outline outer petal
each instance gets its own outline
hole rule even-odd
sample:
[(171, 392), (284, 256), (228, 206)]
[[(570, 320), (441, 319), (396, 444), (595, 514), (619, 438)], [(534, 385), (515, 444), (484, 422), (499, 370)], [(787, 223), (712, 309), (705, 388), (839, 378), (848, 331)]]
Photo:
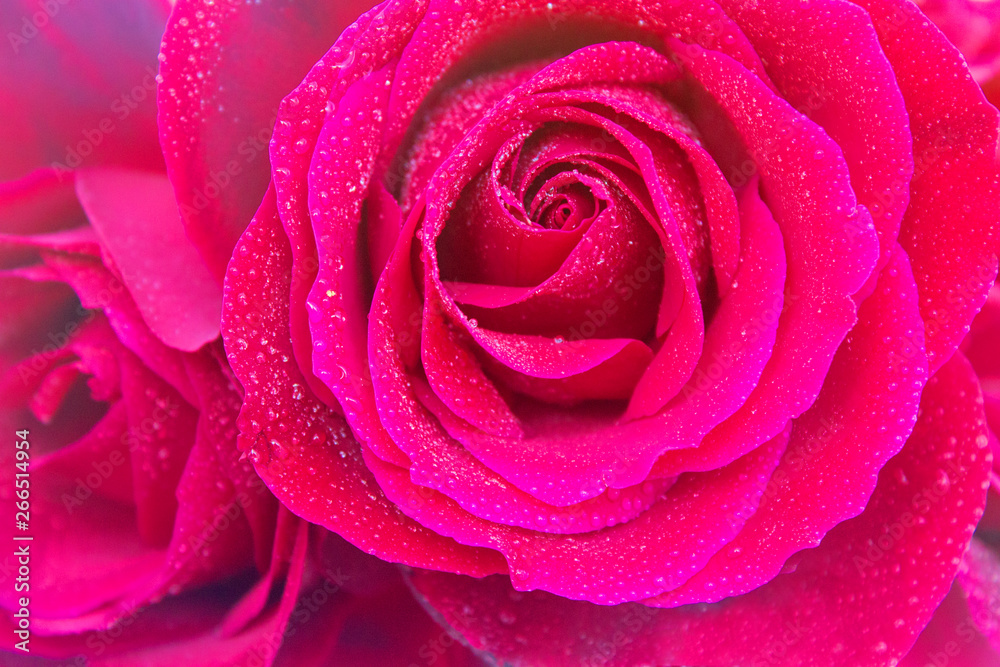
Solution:
[[(227, 272), (223, 333), (233, 368), (246, 390), (240, 417), (241, 448), (248, 452), (261, 476), (279, 499), (304, 517), (336, 531), (363, 550), (387, 560), (482, 575), (505, 570), (501, 557), (487, 550), (463, 547), (414, 523), (384, 498), (361, 459), (360, 445), (353, 438), (342, 418), (316, 399), (306, 385), (293, 357), (287, 318), (291, 280), (291, 252), (286, 235), (272, 215), (258, 217), (240, 240), (240, 249)], [(267, 308), (257, 309), (257, 304), (267, 304)]]
[(886, 462), (900, 451), (913, 429), (927, 372), (925, 353), (908, 342), (920, 325), (914, 281), (898, 248), (879, 280), (874, 294), (860, 306), (859, 321), (837, 353), (817, 402), (796, 421), (786, 455), (771, 479), (765, 500), (735, 540), (684, 587), (655, 601), (657, 605), (669, 606), (699, 601), (714, 601), (750, 590), (774, 577), (793, 553), (817, 544), (827, 531), (863, 509)]
[[(723, 7), (734, 17), (766, 64), (765, 68), (783, 98), (823, 127), (843, 152), (851, 173), (851, 181), (859, 203), (870, 210), (878, 234), (881, 252), (877, 270), (885, 266), (894, 247), (904, 213), (909, 202), (908, 183), (913, 171), (913, 153), (906, 109), (892, 70), (882, 51), (868, 15), (845, 2), (820, 0), (806, 5), (784, 2), (724, 2)], [(868, 284), (873, 287), (877, 269)], [(830, 20), (837, 27), (829, 30)]]
[(710, 557), (733, 539), (753, 511), (786, 446), (787, 432), (723, 469), (684, 478), (637, 517), (616, 526), (571, 537), (497, 525), (467, 514), (438, 492), (421, 493), (422, 502), (405, 502), (417, 498), (405, 473), (369, 456), (366, 460), (388, 496), (422, 524), (466, 544), (491, 547), (505, 554), (517, 590), (548, 590), (570, 598), (610, 604), (646, 598), (677, 586), (703, 567)]
[(755, 592), (711, 605), (694, 605), (659, 611), (639, 605), (600, 607), (541, 593), (514, 592), (505, 577), (480, 580), (428, 572), (415, 572), (413, 582), (431, 607), (475, 648), (489, 652), (513, 665), (563, 665), (603, 659), (603, 664), (794, 665), (891, 665), (906, 653), (948, 591), (985, 501), (986, 475), (991, 464), (981, 403), (956, 399), (961, 391), (974, 398), (979, 391), (968, 363), (960, 357), (946, 364), (929, 384), (924, 396), (922, 417), (906, 448), (886, 466), (864, 514), (835, 528), (818, 548), (804, 553), (794, 570)]
[[(245, 591), (245, 581), (238, 578), (227, 584), (167, 599), (157, 604), (126, 611), (118, 609), (119, 615), (108, 620), (100, 629), (52, 637), (34, 636), (31, 643), (32, 652), (64, 659), (69, 664), (89, 664), (101, 667), (168, 667), (179, 664), (194, 667), (215, 667), (219, 665), (271, 665), (283, 639), (294, 631), (289, 629), (292, 614), (300, 607), (298, 597), (306, 580), (309, 525), (286, 512), (284, 516), (288, 534), (287, 547), (282, 547), (286, 575), (282, 576), (283, 587), (279, 599), (256, 617), (253, 625), (231, 632), (227, 631), (225, 622), (232, 609), (242, 607), (254, 593)], [(22, 660), (5, 656), (5, 665), (40, 665), (34, 658)], [(0, 625), (7, 631), (8, 618), (1, 618)]]
[(955, 47), (907, 0), (857, 0), (870, 13), (884, 51), (894, 69), (909, 112), (916, 172), (910, 185), (910, 204), (902, 224), (899, 241), (910, 257), (920, 294), (931, 373), (947, 360), (963, 338), (996, 278), (1000, 245), (1000, 176), (997, 165), (998, 113), (986, 100)]
[(916, 0), (916, 4), (945, 34), (964, 54), (975, 79), (979, 82), (991, 103), (997, 104), (1000, 91), (1000, 81), (997, 76), (1000, 72), (1000, 3), (993, 0)]
[(954, 667), (978, 667), (1000, 664), (1000, 634), (1000, 562), (994, 549), (977, 538), (972, 541), (966, 554), (962, 567), (949, 595), (944, 600), (910, 652), (901, 663), (901, 667), (921, 667), (943, 665)]
[[(379, 590), (370, 594), (342, 596), (336, 601), (326, 602), (326, 584), (305, 590), (292, 617), (292, 624), (275, 664), (279, 667), (327, 667), (337, 665), (421, 665), (432, 664), (438, 667), (475, 667), (482, 664), (472, 652), (451, 636), (419, 605), (397, 572), (393, 572), (394, 578)], [(348, 588), (355, 584), (353, 578), (361, 574), (337, 567), (332, 571), (336, 581), (343, 579), (342, 587)]]
[(167, 345), (185, 351), (193, 351), (218, 337), (222, 292), (185, 234), (171, 187), (166, 178), (158, 174), (114, 169), (81, 170), (76, 176), (76, 188), (83, 208), (150, 329)]

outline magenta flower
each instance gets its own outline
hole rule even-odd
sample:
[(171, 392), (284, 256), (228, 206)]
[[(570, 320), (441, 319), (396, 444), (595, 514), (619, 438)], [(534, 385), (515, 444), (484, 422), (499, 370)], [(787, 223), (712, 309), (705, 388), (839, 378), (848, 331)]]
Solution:
[[(29, 609), (33, 654), (107, 664), (924, 665), (989, 664), (1000, 625), (995, 494), (996, 314), (992, 297), (1000, 245), (997, 111), (985, 99), (992, 37), (962, 41), (943, 10), (934, 16), (955, 45), (907, 0), (555, 1), (390, 0), (375, 7), (315, 1), (180, 0), (171, 11), (155, 3), (114, 11), (26, 5), (11, 11), (13, 61), (0, 67), (12, 119), (0, 132), (16, 156), (0, 161), (0, 260), (12, 316), (3, 319), (4, 422), (13, 433), (31, 424), (32, 601), (23, 606), (9, 580), (1, 598), (12, 637)], [(17, 537), (17, 447), (1, 454), (5, 530)], [(121, 33), (131, 37), (112, 58), (103, 47)]]
[(996, 117), (954, 48), (908, 4), (787, 4), (523, 4), (498, 9), (462, 4), (387, 3), (372, 10), (345, 33), (282, 104), (272, 154), (272, 186), (228, 269), (223, 328), (230, 359), (247, 392), (240, 424), (244, 446), (282, 503), (381, 558), (411, 565), (416, 589), (473, 647), (514, 662), (548, 664), (588, 659), (606, 645), (611, 663), (738, 664), (764, 660), (888, 663), (904, 654), (948, 590), (984, 504), (990, 455), (974, 374), (955, 350), (996, 275)]

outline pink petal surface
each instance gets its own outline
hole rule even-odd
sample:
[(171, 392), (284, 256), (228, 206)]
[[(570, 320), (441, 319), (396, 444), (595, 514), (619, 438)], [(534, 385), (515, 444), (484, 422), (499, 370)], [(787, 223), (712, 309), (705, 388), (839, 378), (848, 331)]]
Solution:
[[(538, 285), (521, 288), (502, 287), (475, 283), (448, 283), (445, 298), (453, 294), (463, 305), (463, 311), (487, 328), (519, 333), (571, 337), (588, 319), (588, 313), (604, 308), (609, 299), (615, 306), (612, 315), (594, 334), (585, 337), (644, 339), (652, 332), (664, 280), (677, 279), (674, 275), (664, 275), (661, 244), (650, 224), (633, 205), (618, 194), (605, 203), (607, 207), (591, 220), (559, 267)], [(629, 277), (636, 286), (626, 301), (623, 297)], [(634, 278), (639, 266), (643, 268), (645, 281), (639, 282)], [(581, 184), (594, 182), (582, 173), (576, 182)], [(595, 272), (599, 272), (600, 281), (595, 281)]]
[(104, 267), (102, 263), (92, 258), (58, 253), (46, 253), (43, 257), (47, 265), (53, 269), (61, 280), (71, 286), (85, 308), (103, 310), (119, 341), (142, 361), (147, 367), (173, 387), (190, 403), (197, 403), (194, 392), (183, 366), (183, 353), (164, 344), (147, 326), (140, 311), (120, 280)]
[[(566, 71), (564, 67), (554, 67), (551, 72), (546, 71), (542, 77), (532, 81), (526, 86), (526, 91), (544, 88), (564, 79), (571, 81), (575, 75)], [(545, 465), (551, 465), (560, 458), (564, 460), (554, 464), (559, 468), (559, 478), (568, 475), (582, 475), (595, 476), (595, 468), (599, 470), (599, 465), (573, 466), (567, 466), (563, 455), (557, 457), (547, 456)], [(495, 357), (501, 350), (492, 341), (498, 341), (501, 337), (471, 326), (466, 320), (466, 327), (472, 336)], [(559, 355), (565, 355), (567, 351), (566, 347), (561, 347), (554, 341), (547, 342), (537, 337), (531, 338), (505, 336), (513, 343), (520, 345), (530, 342), (534, 347), (543, 346), (549, 346), (549, 358), (554, 361), (552, 354)], [(436, 184), (432, 182), (431, 186), (437, 188), (434, 195), (428, 197), (428, 202), (434, 201), (438, 198), (449, 199), (449, 193), (453, 194), (458, 185), (450, 182), (441, 181)], [(517, 475), (512, 473), (503, 456), (490, 456), (488, 462), (495, 470), (497, 465), (506, 466), (502, 471), (503, 477), (510, 480)], [(565, 489), (554, 489), (541, 499), (553, 504), (567, 504), (567, 499), (564, 495), (560, 496), (555, 494), (565, 494)], [(532, 495), (540, 493), (538, 479), (525, 479), (513, 480), (522, 489), (532, 489)], [(527, 356), (519, 354), (514, 350), (504, 351), (503, 358), (509, 362), (519, 359), (523, 363), (537, 355), (531, 355)], [(550, 476), (545, 468), (536, 468), (529, 471), (529, 475), (535, 478)], [(435, 222), (428, 223), (430, 229), (440, 229), (440, 219), (436, 218), (434, 212), (427, 213)], [(602, 488), (599, 482), (591, 482), (579, 485), (595, 489), (598, 493)], [(583, 347), (588, 348), (603, 343), (597, 339), (582, 342)], [(471, 158), (472, 161), (484, 158), (482, 147), (477, 145), (478, 157)], [(449, 309), (447, 301), (445, 305), (452, 316), (462, 317), (453, 307)], [(558, 372), (561, 363), (544, 372), (543, 376), (553, 372)], [(632, 50), (625, 49), (624, 53), (633, 59), (636, 55)], [(664, 68), (660, 64), (653, 67), (654, 75)], [(424, 245), (430, 244), (432, 236), (425, 234)], [(571, 446), (579, 452), (589, 451), (575, 444)], [(535, 450), (538, 456), (544, 456), (544, 450), (540, 447)], [(474, 139), (466, 138), (465, 143), (471, 145), (476, 145)], [(533, 375), (537, 375), (539, 371), (526, 369), (515, 369), (524, 370)], [(501, 117), (507, 112), (502, 109), (494, 115)], [(402, 252), (398, 252), (399, 261), (404, 261)], [(613, 67), (624, 67), (619, 63), (612, 63)], [(438, 282), (437, 289), (444, 289)], [(467, 172), (469, 168), (464, 165), (463, 170)], [(429, 251), (429, 256), (433, 262), (433, 255)], [(642, 480), (638, 478), (626, 484)], [(519, 98), (513, 98), (514, 102), (519, 102)], [(653, 75), (647, 74), (640, 74), (644, 77)], [(595, 454), (602, 456), (595, 448)], [(384, 277), (380, 284), (386, 283)], [(586, 367), (593, 367), (589, 362)], [(563, 446), (564, 450), (571, 445)], [(380, 299), (376, 295), (376, 302)], [(565, 488), (572, 488), (571, 484)], [(407, 233), (404, 229), (403, 236)], [(465, 445), (469, 446), (468, 440)], [(483, 457), (481, 452), (478, 456)], [(394, 424), (393, 428), (398, 429)]]
[(221, 312), (221, 289), (201, 260), (196, 248), (188, 241), (177, 209), (173, 189), (164, 175), (112, 169), (91, 169), (78, 172), (76, 176), (77, 193), (91, 223), (150, 329), (167, 345), (185, 351), (193, 351), (219, 336), (218, 322)]
[[(746, 142), (751, 154), (758, 156), (762, 195), (782, 231), (788, 261), (786, 291), (790, 296), (783, 308), (773, 355), (754, 391), (741, 409), (715, 429), (708, 438), (725, 442), (724, 448), (738, 450), (737, 442), (758, 441), (768, 438), (788, 419), (802, 413), (815, 399), (835, 351), (856, 320), (856, 309), (852, 296), (865, 284), (878, 257), (877, 239), (866, 209), (857, 206), (841, 152), (825, 133), (722, 55), (687, 47), (686, 66), (714, 98)], [(750, 120), (762, 112), (765, 123)], [(803, 189), (794, 196), (793, 188)]]
[[(365, 458), (388, 497), (417, 521), (464, 544), (492, 547), (505, 555), (516, 590), (546, 590), (571, 599), (613, 604), (650, 597), (654, 591), (671, 590), (702, 568), (709, 558), (735, 536), (754, 509), (787, 443), (787, 432), (746, 457), (722, 469), (685, 478), (669, 490), (664, 497), (634, 519), (619, 525), (566, 539), (561, 536), (492, 524), (465, 513), (442, 493), (420, 493), (421, 502), (406, 502), (416, 496), (404, 472), (372, 457)], [(728, 512), (729, 522), (720, 522), (717, 515)]]
[[(295, 256), (293, 267), (300, 266), (315, 252), (317, 268), (312, 272), (315, 282), (303, 280), (292, 290), (292, 328), (305, 326), (314, 343), (310, 349), (303, 349), (302, 355), (311, 356), (314, 371), (339, 402), (358, 436), (397, 461), (401, 459), (391, 442), (387, 442), (377, 416), (367, 409), (366, 397), (371, 393), (370, 373), (365, 357), (365, 331), (369, 297), (363, 263), (367, 254), (359, 223), (364, 202), (361, 194), (367, 190), (369, 183), (363, 173), (372, 169), (376, 158), (377, 138), (381, 135), (388, 98), (387, 82), (391, 80), (391, 68), (386, 67), (350, 89), (324, 125), (309, 167), (309, 220), (317, 229), (300, 228), (293, 223), (290, 209), (279, 210)], [(289, 168), (281, 166), (276, 184), (279, 201), (287, 196), (284, 191), (297, 186), (287, 175)], [(374, 122), (360, 126), (356, 134), (349, 129), (371, 114)], [(344, 175), (359, 172), (355, 163), (360, 160), (364, 167), (358, 181)], [(303, 310), (308, 314), (308, 321), (303, 321)]]
[[(741, 237), (744, 246), (741, 252), (739, 269), (731, 288), (720, 303), (707, 332), (705, 349), (690, 382), (682, 389), (682, 400), (671, 402), (665, 413), (671, 420), (702, 425), (703, 433), (730, 416), (746, 402), (773, 353), (780, 316), (785, 302), (786, 261), (780, 230), (772, 215), (760, 198), (758, 182), (754, 179), (740, 194)], [(654, 476), (668, 476), (684, 468), (676, 464), (703, 456), (700, 448), (669, 451), (661, 456), (653, 470)]]
[(127, 444), (131, 462), (138, 530), (144, 541), (154, 546), (164, 546), (173, 531), (173, 518), (177, 511), (177, 502), (174, 493), (183, 471), (190, 449), (194, 443), (198, 414), (194, 407), (186, 403), (175, 389), (156, 376), (128, 351), (123, 351), (120, 360), (122, 376), (122, 393), (128, 419), (127, 437), (123, 438), (123, 444)]
[[(885, 266), (895, 245), (903, 216), (909, 202), (908, 182), (913, 172), (913, 149), (908, 116), (892, 70), (881, 48), (869, 17), (860, 8), (839, 2), (812, 3), (807, 9), (788, 2), (759, 3), (754, 5), (723, 1), (723, 6), (745, 33), (759, 56), (766, 62), (765, 69), (783, 98), (823, 128), (838, 145), (850, 170), (851, 183), (859, 202), (871, 212), (881, 250), (877, 269)], [(836, 29), (830, 30), (828, 21), (834, 22)], [(875, 272), (869, 282), (874, 288)]]
[(921, 391), (927, 378), (926, 359), (921, 348), (906, 347), (920, 326), (916, 289), (902, 253), (896, 251), (872, 295), (859, 309), (859, 322), (837, 354), (815, 405), (795, 422), (785, 456), (772, 477), (766, 499), (737, 537), (684, 587), (652, 602), (658, 605), (671, 606), (699, 601), (713, 601), (750, 591), (774, 577), (793, 553), (816, 545), (829, 530), (863, 510), (885, 463), (903, 447), (917, 420)]
[(273, 664), (281, 638), (287, 627), (299, 593), (301, 589), (308, 542), (308, 523), (296, 521), (294, 537), (294, 551), (289, 555), (290, 567), (279, 602), (259, 618), (254, 626), (239, 634), (228, 636), (204, 631), (213, 627), (214, 623), (206, 623), (202, 628), (202, 633), (185, 641), (150, 642), (131, 651), (126, 650), (99, 662), (108, 667), (126, 667), (137, 664), (159, 667), (181, 664), (204, 667), (222, 664), (256, 664), (267, 666)]
[(23, 235), (44, 234), (64, 229), (76, 228), (86, 221), (75, 192), (74, 180), (51, 169), (38, 169), (20, 179), (0, 184), (0, 229), (4, 234)]
[[(227, 270), (227, 302), (234, 306), (224, 311), (223, 333), (227, 348), (242, 353), (230, 356), (234, 371), (244, 385), (245, 395), (240, 417), (240, 447), (249, 453), (259, 473), (278, 498), (307, 519), (335, 530), (361, 549), (387, 560), (478, 574), (503, 571), (503, 563), (484, 550), (466, 548), (411, 521), (385, 499), (362, 462), (360, 448), (340, 416), (332, 413), (310, 393), (292, 359), (286, 318), (292, 257), (287, 238), (271, 216), (258, 217), (240, 240), (247, 251), (238, 255)], [(258, 318), (250, 318), (244, 304), (261, 300), (271, 304), (270, 312)], [(325, 489), (321, 496), (311, 492), (313, 486)]]
[[(231, 588), (222, 587), (191, 595), (170, 599), (137, 612), (127, 613), (116, 623), (107, 620), (101, 630), (50, 637), (36, 634), (32, 637), (30, 648), (34, 656), (4, 655), (11, 667), (35, 667), (42, 655), (51, 656), (40, 664), (53, 664), (54, 660), (71, 661), (82, 655), (95, 665), (122, 667), (142, 662), (147, 651), (157, 652), (165, 646), (173, 646), (175, 651), (179, 645), (202, 638), (207, 629), (213, 628), (237, 595)], [(209, 664), (189, 662), (184, 664), (211, 665), (212, 654), (206, 650), (203, 641), (201, 655)], [(6, 633), (12, 630), (9, 619), (5, 614), (0, 620), (0, 625)], [(218, 642), (218, 638), (212, 636), (212, 641)]]
[(963, 54), (975, 79), (979, 83), (991, 104), (997, 105), (1000, 91), (1000, 45), (1000, 4), (992, 0), (920, 0), (916, 4)]
[(235, 387), (222, 373), (216, 360), (209, 358), (188, 361), (187, 367), (198, 390), (200, 412), (193, 447), (184, 467), (184, 472), (175, 492), (179, 507), (165, 559), (173, 566), (157, 582), (159, 595), (179, 588), (184, 590), (218, 580), (228, 573), (245, 571), (256, 563), (260, 570), (266, 570), (272, 545), (277, 504), (248, 462), (237, 460), (241, 457), (236, 447), (236, 423), (240, 402)]
[[(71, 478), (55, 488), (41, 486), (32, 503), (34, 554), (38, 561), (33, 573), (32, 600), (36, 632), (43, 633), (91, 629), (85, 620), (72, 619), (76, 615), (83, 615), (127, 595), (137, 582), (144, 583), (162, 565), (162, 553), (141, 541), (132, 511), (125, 505), (102, 496), (92, 496), (77, 505), (67, 505), (61, 495), (75, 498), (77, 482)], [(4, 601), (6, 609), (14, 609), (17, 596), (12, 591)], [(11, 503), (10, 521), (13, 528), (13, 503)], [(7, 484), (13, 485), (12, 474), (7, 476)], [(7, 529), (8, 540), (14, 531)], [(76, 622), (65, 623), (67, 617)]]
[(447, 410), (487, 432), (507, 437), (516, 437), (522, 435), (517, 419), (493, 383), (485, 374), (468, 341), (459, 338), (459, 333), (440, 316), (435, 313), (435, 308), (427, 309), (425, 303), (425, 312), (421, 334), (421, 361), (429, 385), (441, 402), (445, 404)]
[[(37, 461), (50, 484), (37, 487), (35, 495), (40, 528), (58, 531), (58, 539), (47, 540), (45, 562), (36, 574), (34, 597), (38, 608), (37, 631), (47, 633), (80, 632), (100, 627), (168, 593), (173, 594), (247, 570), (253, 556), (253, 545), (245, 516), (253, 519), (270, 496), (258, 479), (255, 495), (234, 492), (243, 482), (226, 476), (226, 457), (236, 458), (234, 405), (202, 404), (202, 422), (229, 423), (228, 438), (209, 440), (191, 433), (191, 407), (150, 380), (123, 349), (125, 373), (150, 386), (137, 392), (156, 407), (129, 425), (131, 405), (117, 404), (85, 439)], [(73, 557), (79, 550), (91, 555), (89, 560)], [(134, 380), (125, 380), (130, 394)], [(195, 446), (189, 458), (186, 453), (193, 441)], [(250, 466), (243, 464), (245, 479)], [(212, 374), (210, 361), (204, 369)], [(141, 399), (135, 407), (145, 409)], [(215, 434), (225, 435), (224, 427)]]
[(959, 584), (955, 582), (947, 596), (935, 612), (930, 622), (924, 629), (910, 651), (899, 663), (899, 667), (924, 667), (942, 664), (954, 667), (981, 667), (1000, 663), (1000, 655), (979, 632), (976, 625), (976, 618), (971, 612), (966, 598)]
[[(510, 71), (488, 72), (458, 84), (443, 93), (439, 100), (434, 100), (433, 107), (415, 120), (417, 127), (416, 135), (403, 160), (403, 175), (396, 175), (395, 167), (385, 176), (391, 185), (399, 185), (402, 190), (400, 199), (404, 210), (410, 211), (436, 170), (469, 131), (501, 100), (514, 88), (523, 83), (536, 73), (542, 62), (518, 66)], [(466, 265), (472, 271), (483, 270), (487, 275), (491, 271), (505, 272), (511, 269), (490, 253), (482, 252), (481, 245), (470, 243), (467, 247), (468, 253), (474, 253), (477, 261), (465, 263), (462, 257), (451, 257), (455, 261)], [(489, 176), (496, 181), (499, 158), (512, 155), (508, 152), (500, 152)], [(483, 229), (460, 229), (456, 232), (474, 231), (476, 235), (483, 234)], [(495, 195), (495, 187), (475, 193)], [(485, 282), (505, 284), (503, 280), (493, 279)], [(534, 272), (539, 270), (526, 264), (524, 269)], [(486, 262), (488, 268), (478, 266), (479, 262)], [(485, 220), (480, 224), (487, 227), (491, 221)], [(507, 284), (521, 284), (520, 279)]]
[[(998, 221), (1000, 182), (997, 165), (998, 111), (987, 103), (968, 70), (963, 68), (955, 47), (911, 5), (900, 0), (866, 0), (859, 3), (872, 18), (883, 49), (893, 68), (909, 112), (916, 168), (910, 188), (910, 202), (898, 239), (910, 258), (921, 296), (921, 313), (926, 323), (926, 343), (932, 372), (945, 362), (961, 341), (997, 275), (1000, 228)], [(924, 63), (919, 69), (908, 66), (912, 62)], [(961, 219), (962, 225), (946, 222)]]
[[(976, 395), (976, 383), (966, 361), (958, 357), (940, 370), (924, 392), (922, 417), (906, 448), (883, 469), (878, 485), (863, 514), (834, 528), (819, 547), (804, 554), (794, 572), (782, 575), (758, 591), (711, 605), (692, 605), (664, 611), (631, 604), (605, 608), (542, 593), (514, 591), (504, 576), (479, 580), (442, 573), (416, 571), (412, 581), (429, 605), (472, 645), (515, 665), (559, 665), (601, 658), (605, 664), (626, 665), (639, 663), (720, 665), (755, 661), (806, 665), (887, 664), (904, 656), (947, 593), (985, 501), (985, 477), (991, 461), (986, 452), (982, 410), (972, 402), (954, 400), (959, 392)], [(888, 527), (898, 524), (902, 531), (887, 534)], [(900, 506), (899, 498), (916, 499)]]
[(969, 335), (963, 343), (962, 351), (969, 359), (982, 379), (1000, 378), (1000, 348), (997, 344), (997, 340), (1000, 335), (1000, 284), (995, 284), (990, 290), (987, 300), (982, 310), (976, 317), (971, 326)]
[[(614, 30), (594, 26), (594, 19), (588, 16), (589, 4), (580, 0), (567, 0), (540, 5), (524, 0), (499, 6), (464, 3), (437, 7), (432, 20), (423, 21), (417, 29), (399, 64), (400, 85), (395, 92), (390, 115), (393, 120), (386, 137), (389, 152), (395, 150), (419, 105), (442, 73), (485, 41), (487, 31), (501, 34), (515, 26), (523, 27), (542, 24), (545, 35), (550, 34), (549, 27), (578, 19), (594, 35), (588, 35), (592, 44), (621, 36)], [(652, 8), (639, 1), (625, 0), (602, 5), (600, 21), (620, 24), (625, 32), (639, 26), (664, 36), (671, 31), (694, 41), (707, 41), (766, 78), (760, 63), (742, 32), (719, 9), (714, 2), (687, 3), (683, 6), (659, 6)], [(385, 11), (391, 21), (413, 30), (414, 21), (422, 18), (422, 10), (413, 17), (405, 12), (406, 5), (387, 5)], [(719, 26), (718, 33), (705, 31), (704, 25), (714, 23)], [(731, 254), (719, 264), (733, 266), (735, 255)], [(568, 39), (563, 48), (568, 52), (579, 46)], [(372, 43), (389, 40), (373, 36)], [(395, 50), (391, 48), (386, 52), (394, 54)]]

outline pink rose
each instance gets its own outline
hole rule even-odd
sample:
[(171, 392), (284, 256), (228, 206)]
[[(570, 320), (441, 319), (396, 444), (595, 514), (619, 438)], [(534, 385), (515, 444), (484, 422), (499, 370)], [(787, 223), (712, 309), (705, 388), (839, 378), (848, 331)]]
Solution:
[[(984, 507), (992, 457), (975, 373), (957, 349), (997, 274), (997, 118), (954, 47), (910, 4), (897, 0), (862, 2), (510, 2), (498, 4), (459, 2), (385, 2), (350, 26), (280, 105), (271, 150), (271, 184), (253, 222), (240, 239), (226, 274), (222, 332), (231, 364), (246, 393), (239, 423), (241, 445), (270, 489), (296, 514), (336, 532), (367, 553), (412, 567), (411, 584), (428, 607), (474, 648), (513, 664), (893, 664), (906, 654), (951, 585)], [(174, 182), (196, 173), (206, 150), (229, 156), (238, 138), (213, 111), (220, 97), (193, 74), (254, 61), (227, 57), (244, 12), (231, 6), (210, 10), (215, 29), (191, 22), (165, 43), (161, 132)], [(213, 266), (222, 265), (220, 207), (200, 210), (191, 186), (179, 193), (189, 234)]]
[(0, 10), (12, 58), (0, 61), (0, 146), (0, 282), (0, 419), (15, 441), (0, 451), (0, 502), (8, 545), (31, 535), (29, 578), (13, 549), (0, 566), (4, 664), (34, 664), (14, 644), (27, 623), (32, 653), (65, 664), (139, 665), (511, 664), (528, 665), (950, 665), (995, 659), (997, 546), (993, 451), (995, 314), (986, 293), (998, 274), (997, 118), (955, 48), (906, 0), (694, 2), (389, 1), (366, 12), (365, 2), (179, 0), (168, 16), (166, 3), (70, 5), (24, 1)]

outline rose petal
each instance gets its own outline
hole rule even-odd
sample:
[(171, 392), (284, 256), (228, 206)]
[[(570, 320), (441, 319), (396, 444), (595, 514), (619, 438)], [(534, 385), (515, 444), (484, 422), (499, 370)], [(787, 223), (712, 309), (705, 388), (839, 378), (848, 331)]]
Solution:
[(926, 343), (932, 372), (947, 360), (963, 338), (974, 315), (980, 309), (997, 274), (1000, 227), (998, 223), (1000, 180), (996, 159), (998, 135), (998, 111), (987, 103), (956, 49), (912, 4), (897, 0), (857, 0), (870, 14), (884, 51), (893, 67), (909, 113), (916, 169), (910, 187), (910, 201), (898, 240), (910, 257), (921, 297), (921, 312), (926, 324)]
[[(905, 449), (884, 468), (877, 488), (862, 515), (833, 529), (819, 547), (805, 553), (795, 569), (754, 592), (712, 605), (693, 605), (666, 610), (634, 605), (602, 607), (538, 592), (514, 592), (505, 576), (478, 580), (441, 573), (417, 571), (411, 580), (430, 606), (473, 647), (512, 664), (540, 666), (599, 659), (605, 664), (802, 664), (807, 665), (884, 664), (905, 654), (948, 591), (985, 500), (984, 481), (990, 461), (979, 441), (985, 439), (982, 411), (972, 401), (955, 399), (960, 391), (976, 394), (974, 375), (964, 360), (958, 357), (944, 366), (924, 391), (922, 419)], [(918, 505), (899, 507), (898, 498), (914, 498), (914, 493), (923, 494)], [(894, 525), (888, 548), (876, 547)]]
[[(721, 3), (742, 29), (765, 64), (766, 71), (783, 98), (823, 128), (843, 152), (858, 201), (871, 212), (882, 251), (865, 293), (873, 289), (878, 272), (889, 262), (909, 200), (908, 184), (913, 172), (913, 147), (909, 127), (909, 118), (893, 72), (881, 48), (867, 13), (846, 3), (824, 1), (805, 7), (783, 2), (749, 4), (734, 2)], [(837, 30), (829, 30), (831, 20)]]
[(76, 191), (89, 219), (149, 328), (166, 344), (184, 351), (193, 351), (218, 337), (221, 308), (221, 290), (186, 236), (179, 217), (172, 187), (163, 175), (115, 169), (86, 169), (76, 173)]
[(72, 287), (84, 308), (102, 310), (120, 342), (143, 362), (148, 368), (178, 391), (188, 403), (197, 403), (194, 391), (184, 369), (182, 354), (179, 350), (167, 346), (150, 331), (137, 307), (120, 280), (112, 274), (98, 261), (92, 258), (58, 253), (44, 253), (43, 260), (56, 272), (60, 279)]
[[(920, 397), (927, 375), (924, 351), (911, 342), (920, 328), (916, 289), (904, 256), (897, 247), (873, 294), (860, 306), (858, 323), (836, 355), (816, 404), (796, 421), (786, 455), (772, 480), (767, 498), (742, 531), (707, 567), (679, 590), (658, 598), (654, 604), (667, 606), (720, 599), (744, 593), (772, 579), (793, 553), (816, 545), (830, 529), (861, 511), (876, 485), (880, 469), (903, 447), (916, 422)], [(795, 530), (780, 530), (778, 526), (795, 526)], [(707, 464), (718, 465), (724, 458)]]
[(982, 667), (1000, 662), (1000, 653), (996, 652), (978, 631), (964, 594), (956, 581), (950, 591), (920, 635), (913, 647), (899, 663), (899, 667), (925, 667), (941, 664), (951, 667)]
[[(445, 495), (432, 491), (414, 491), (405, 471), (370, 457), (365, 457), (388, 497), (409, 515), (440, 534), (452, 536), (462, 544), (488, 546), (505, 554), (516, 590), (546, 590), (568, 598), (611, 605), (651, 597), (644, 592), (669, 590), (685, 581), (737, 534), (747, 518), (751, 516), (787, 443), (787, 431), (763, 447), (725, 468), (685, 478), (672, 487), (665, 496), (636, 518), (613, 527), (569, 537), (493, 524), (466, 513)], [(720, 521), (718, 516), (728, 510), (727, 521)], [(419, 493), (420, 502), (405, 502)]]
[[(688, 46), (684, 65), (722, 108), (753, 156), (757, 156), (763, 197), (782, 231), (788, 262), (785, 300), (773, 354), (750, 398), (736, 413), (714, 429), (709, 438), (724, 442), (722, 450), (746, 451), (745, 445), (771, 437), (787, 420), (800, 414), (815, 401), (835, 352), (857, 319), (853, 296), (864, 286), (878, 258), (878, 240), (864, 208), (857, 206), (841, 151), (821, 130), (727, 57)], [(712, 153), (718, 152), (711, 144), (722, 136), (704, 136)], [(693, 113), (696, 124), (707, 106)]]
[[(309, 520), (332, 529), (363, 550), (384, 559), (482, 575), (505, 569), (500, 558), (483, 549), (470, 549), (426, 530), (402, 514), (382, 496), (361, 459), (358, 444), (351, 436), (342, 418), (329, 410), (310, 393), (291, 355), (287, 316), (292, 257), (288, 239), (272, 215), (258, 216), (239, 241), (248, 251), (237, 256), (227, 270), (226, 301), (234, 306), (224, 311), (223, 332), (233, 369), (245, 388), (244, 404), (240, 416), (240, 448), (249, 452), (259, 474), (278, 499)], [(270, 303), (272, 308), (258, 318), (250, 318), (244, 303)], [(313, 487), (325, 489), (321, 497), (309, 491)], [(286, 406), (281, 417), (275, 407)]]

